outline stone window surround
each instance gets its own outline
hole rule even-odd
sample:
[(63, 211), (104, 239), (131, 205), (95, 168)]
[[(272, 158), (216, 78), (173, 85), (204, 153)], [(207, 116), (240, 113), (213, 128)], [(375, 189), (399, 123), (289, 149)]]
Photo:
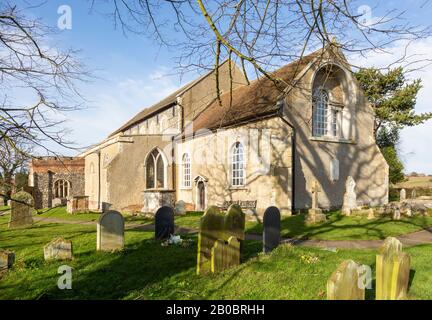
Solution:
[[(158, 188), (154, 187), (152, 188), (148, 188), (146, 187), (145, 191), (152, 191), (156, 192), (161, 191), (161, 192), (166, 191), (168, 191), (168, 170), (167, 159), (163, 151), (157, 147), (150, 150), (150, 151), (145, 158), (144, 164), (143, 165), (144, 169), (145, 181), (145, 186), (147, 186), (147, 167), (146, 165), (149, 158), (152, 154), (153, 151), (156, 150), (159, 152), (159, 156), (163, 159), (162, 160), (164, 167), (164, 183), (163, 187)], [(155, 173), (154, 171), (155, 179), (155, 183), (157, 180), (157, 167), (155, 163)]]

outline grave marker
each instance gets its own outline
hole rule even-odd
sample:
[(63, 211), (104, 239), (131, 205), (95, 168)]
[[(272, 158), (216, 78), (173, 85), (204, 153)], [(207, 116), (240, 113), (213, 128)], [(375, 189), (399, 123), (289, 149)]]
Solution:
[(268, 253), (278, 246), (280, 242), (280, 212), (278, 208), (274, 207), (268, 207), (264, 213), (263, 222), (263, 249), (264, 253)]
[(174, 212), (172, 208), (167, 206), (163, 206), (156, 211), (155, 218), (155, 240), (164, 240), (169, 238), (174, 232)]
[(27, 227), (33, 224), (32, 212), (34, 204), (33, 198), (28, 192), (21, 191), (12, 196), (11, 209), (9, 228)]
[(406, 253), (402, 251), (402, 244), (397, 238), (390, 237), (385, 240), (376, 257), (376, 300), (397, 300), (406, 298), (408, 289), (410, 270), (410, 256)]
[(115, 211), (109, 211), (101, 215), (97, 224), (97, 251), (113, 251), (122, 250), (124, 247), (124, 218), (119, 212)]
[(360, 265), (351, 260), (346, 260), (341, 264), (331, 276), (327, 283), (327, 300), (365, 300), (365, 291), (364, 287), (360, 285), (359, 276), (359, 272), (358, 272)]

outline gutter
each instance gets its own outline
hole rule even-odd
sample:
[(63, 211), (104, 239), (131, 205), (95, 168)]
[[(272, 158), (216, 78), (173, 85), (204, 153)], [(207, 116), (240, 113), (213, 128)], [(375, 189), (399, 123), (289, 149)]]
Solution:
[(293, 215), (295, 212), (295, 194), (296, 196), (295, 187), (295, 177), (296, 169), (295, 171), (296, 165), (295, 167), (296, 161), (296, 130), (294, 126), (288, 121), (284, 118), (284, 114), (283, 112), (285, 104), (286, 103), (283, 99), (281, 104), (280, 102), (280, 107), (278, 111), (278, 114), (282, 121), (288, 125), (292, 130), (291, 141), (292, 145), (291, 149), (292, 153), (292, 168), (291, 172), (292, 178), (292, 205), (291, 203), (292, 208), (291, 209)]

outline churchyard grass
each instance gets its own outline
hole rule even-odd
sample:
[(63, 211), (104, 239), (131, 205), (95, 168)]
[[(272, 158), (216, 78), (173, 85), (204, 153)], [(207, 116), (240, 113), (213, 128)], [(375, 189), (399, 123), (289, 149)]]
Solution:
[[(410, 218), (404, 217), (399, 221), (394, 221), (388, 216), (376, 218), (368, 221), (367, 217), (353, 216), (347, 217), (341, 214), (339, 210), (327, 214), (327, 221), (323, 223), (310, 226), (305, 225), (305, 215), (297, 215), (290, 217), (282, 218), (281, 225), (281, 237), (328, 240), (367, 240), (384, 239), (389, 236), (395, 236), (415, 232), (423, 229), (432, 226), (432, 217), (426, 217), (419, 215)], [(251, 233), (262, 234), (262, 224), (257, 223), (251, 227), (246, 226), (246, 232)]]
[[(265, 256), (261, 254), (262, 246), (261, 242), (245, 241), (243, 261), (241, 265), (217, 274), (196, 276), (196, 259), (197, 241), (196, 236), (185, 237), (190, 240), (187, 246), (174, 246), (162, 247), (160, 243), (153, 240), (154, 233), (130, 230), (125, 231), (125, 251), (117, 253), (96, 252), (96, 226), (86, 225), (55, 224), (40, 222), (27, 229), (7, 230), (8, 217), (0, 217), (0, 248), (16, 251), (17, 260), (14, 266), (0, 281), (0, 299), (254, 299), (326, 299), (325, 288), (328, 277), (343, 260), (352, 259), (359, 263), (370, 265), (374, 274), (376, 250), (341, 250), (337, 252), (283, 245), (274, 250), (271, 254)], [(432, 279), (428, 271), (432, 257), (432, 245), (426, 245), (405, 249), (412, 257), (412, 278), (409, 294), (412, 299), (432, 299)], [(72, 261), (44, 262), (42, 247), (54, 238), (60, 236), (73, 241), (74, 257)], [(57, 288), (58, 267), (65, 264), (71, 266), (73, 270), (72, 290), (61, 290)], [(367, 299), (374, 299), (374, 290), (367, 290), (366, 295)]]
[(33, 215), (36, 216), (43, 218), (55, 218), (64, 220), (77, 221), (97, 221), (100, 215), (100, 213), (95, 212), (83, 213), (71, 214), (66, 211), (66, 207), (62, 206), (64, 207), (58, 207), (47, 209), (37, 210), (39, 211), (34, 211)]
[(3, 211), (9, 210), (11, 208), (8, 206), (0, 206), (0, 213)]
[[(394, 221), (389, 217), (379, 217), (373, 220), (369, 220), (365, 217), (353, 216), (349, 217), (343, 216), (338, 210), (327, 214), (328, 221), (324, 223), (306, 227), (304, 215), (299, 215), (288, 217), (282, 217), (281, 226), (281, 237), (314, 239), (327, 240), (369, 240), (384, 239), (389, 236), (395, 236), (415, 232), (432, 226), (432, 217), (426, 217), (419, 215), (410, 218), (404, 217), (399, 221)], [(67, 220), (84, 221), (96, 221), (101, 215), (97, 213), (79, 214), (72, 215), (66, 212), (65, 207), (59, 207), (50, 210), (40, 215), (41, 218), (55, 218)], [(198, 230), (202, 212), (190, 212), (181, 216), (175, 216), (175, 222), (176, 226)], [(154, 219), (137, 215), (137, 216), (125, 215), (125, 224), (154, 224)], [(254, 221), (246, 221), (246, 233), (257, 234), (262, 234), (262, 221), (258, 222)]]

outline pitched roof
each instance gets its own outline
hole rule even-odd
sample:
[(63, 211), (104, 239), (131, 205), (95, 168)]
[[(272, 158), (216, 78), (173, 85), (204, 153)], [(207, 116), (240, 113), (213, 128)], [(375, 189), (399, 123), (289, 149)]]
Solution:
[[(111, 134), (108, 136), (111, 137), (118, 133), (126, 130), (136, 124), (158, 113), (164, 109), (169, 107), (173, 105), (177, 102), (177, 97), (194, 86), (199, 82), (211, 74), (212, 74), (213, 70), (210, 71), (198, 78), (190, 82), (169, 95), (160, 101), (153, 105), (144, 109), (137, 114), (131, 119)], [(221, 65), (227, 62), (229, 60), (225, 60)]]
[(246, 121), (251, 121), (269, 115), (277, 113), (279, 109), (277, 102), (286, 86), (294, 83), (295, 79), (308, 64), (314, 59), (323, 53), (321, 49), (315, 52), (289, 64), (273, 72), (272, 76), (283, 80), (287, 84), (276, 85), (273, 81), (266, 77), (262, 77), (253, 81), (248, 85), (238, 87), (231, 92), (227, 92), (221, 95), (222, 106), (216, 99), (205, 110), (194, 119), (193, 124), (193, 132), (202, 129), (207, 129), (211, 130), (236, 124)]

